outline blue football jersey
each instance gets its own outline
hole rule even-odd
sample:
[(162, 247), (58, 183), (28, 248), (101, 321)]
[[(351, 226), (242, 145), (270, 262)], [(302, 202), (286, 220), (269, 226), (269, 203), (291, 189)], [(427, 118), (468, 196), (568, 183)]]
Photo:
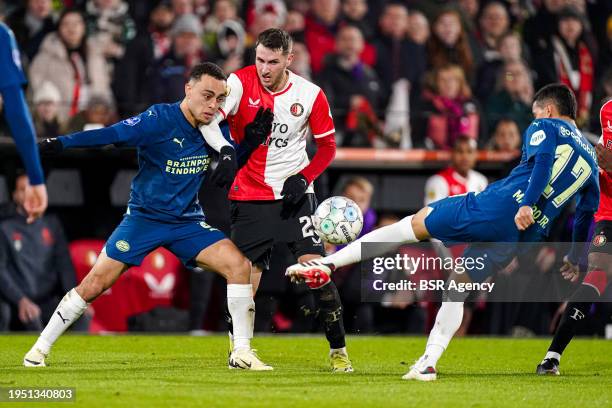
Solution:
[[(540, 119), (533, 121), (523, 136), (522, 160), (507, 177), (490, 185), (478, 198), (485, 199), (492, 205), (506, 205), (510, 199), (517, 206), (532, 205), (535, 224), (528, 229), (530, 238), (540, 235), (547, 236), (552, 222), (575, 196), (577, 204), (577, 211), (590, 212), (596, 211), (599, 201), (599, 187), (598, 168), (595, 150), (576, 127), (561, 119)], [(535, 203), (526, 203), (525, 194), (533, 177), (543, 177), (547, 183), (541, 195), (535, 198)], [(546, 154), (552, 155), (554, 160), (550, 169), (544, 174), (532, 174), (537, 157)], [(515, 214), (509, 214), (510, 219)]]
[(118, 146), (137, 146), (139, 170), (132, 182), (127, 214), (141, 216), (165, 222), (179, 222), (205, 219), (198, 198), (198, 194), (210, 161), (207, 148), (199, 129), (192, 127), (181, 112), (179, 103), (154, 105), (139, 115), (125, 120), (101, 131), (82, 132), (58, 138), (65, 148), (114, 144)]
[(21, 85), (27, 82), (22, 70), (19, 50), (13, 33), (8, 26), (1, 22), (0, 23), (0, 88), (2, 88), (13, 85)]

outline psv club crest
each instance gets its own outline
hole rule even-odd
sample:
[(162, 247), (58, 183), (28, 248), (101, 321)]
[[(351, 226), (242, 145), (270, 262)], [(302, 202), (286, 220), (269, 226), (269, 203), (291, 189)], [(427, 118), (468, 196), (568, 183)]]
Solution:
[(304, 106), (299, 103), (295, 103), (291, 105), (290, 110), (290, 111), (293, 116), (297, 117), (301, 116), (304, 112)]

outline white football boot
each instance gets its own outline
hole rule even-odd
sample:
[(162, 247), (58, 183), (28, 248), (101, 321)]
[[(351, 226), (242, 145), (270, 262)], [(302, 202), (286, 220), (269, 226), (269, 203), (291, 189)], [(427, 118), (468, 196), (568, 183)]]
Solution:
[(255, 350), (246, 348), (240, 348), (240, 349), (232, 351), (229, 357), (228, 366), (229, 369), (240, 369), (256, 371), (269, 371), (273, 370), (273, 367), (268, 365), (261, 361), (257, 355)]
[(45, 359), (46, 359), (48, 355), (43, 353), (37, 348), (34, 347), (28, 351), (24, 357), (23, 362), (24, 367), (46, 367)]
[(419, 360), (417, 360), (407, 373), (401, 378), (405, 380), (430, 381), (435, 381), (437, 378), (437, 373), (436, 368), (432, 366), (427, 364), (427, 360), (426, 356), (422, 356)]

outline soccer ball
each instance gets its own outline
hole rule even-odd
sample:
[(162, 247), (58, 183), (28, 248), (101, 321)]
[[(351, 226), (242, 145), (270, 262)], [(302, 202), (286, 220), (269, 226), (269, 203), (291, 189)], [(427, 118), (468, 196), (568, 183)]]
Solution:
[(345, 244), (355, 240), (361, 231), (363, 226), (363, 215), (360, 209), (354, 201), (342, 196), (334, 196), (323, 201), (316, 210), (312, 218), (316, 234), (325, 241), (332, 244)]

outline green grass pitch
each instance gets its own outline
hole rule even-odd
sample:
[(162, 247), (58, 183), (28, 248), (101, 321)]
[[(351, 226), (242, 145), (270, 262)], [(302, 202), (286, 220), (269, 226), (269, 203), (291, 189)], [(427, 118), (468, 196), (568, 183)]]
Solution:
[[(254, 343), (262, 359), (275, 367), (275, 371), (262, 373), (228, 370), (226, 363), (227, 339), (223, 336), (199, 337), (175, 336), (63, 336), (54, 349), (47, 368), (26, 369), (20, 365), (23, 355), (35, 340), (34, 336), (0, 335), (0, 387), (76, 387), (77, 403), (33, 404), (26, 406), (138, 407), (223, 406), (296, 407), (408, 407), (441, 406), (464, 407), (525, 407), (612, 406), (612, 341), (579, 339), (570, 345), (563, 358), (560, 377), (537, 377), (533, 371), (549, 345), (547, 339), (524, 339), (470, 338), (454, 339), (439, 365), (438, 382), (422, 383), (400, 380), (410, 364), (422, 353), (425, 337), (348, 337), (348, 347), (356, 372), (349, 374), (332, 374), (328, 371), (326, 343), (323, 337), (276, 336), (255, 338)], [(23, 403), (0, 403), (6, 406), (19, 406)]]

